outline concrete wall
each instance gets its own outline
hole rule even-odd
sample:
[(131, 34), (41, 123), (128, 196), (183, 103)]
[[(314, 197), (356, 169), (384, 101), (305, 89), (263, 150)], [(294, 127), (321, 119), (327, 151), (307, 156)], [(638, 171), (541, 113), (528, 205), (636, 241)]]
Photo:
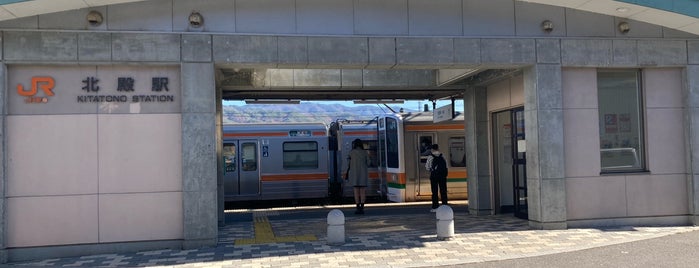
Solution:
[[(57, 81), (52, 96), (47, 95), (44, 103), (26, 103), (26, 98), (11, 90), (4, 99), (9, 105), (5, 123), (7, 131), (5, 136), (7, 169), (5, 179), (7, 247), (13, 248), (81, 244), (183, 239), (182, 157), (181, 116), (179, 112), (180, 85), (177, 67), (136, 67), (136, 69), (115, 67), (21, 66), (10, 65), (8, 69), (9, 85), (23, 84), (29, 87), (30, 77), (46, 75)], [(164, 103), (102, 103), (77, 101), (75, 96), (100, 94), (82, 91), (80, 83), (84, 78), (93, 74), (103, 80), (99, 92), (105, 95), (119, 94), (108, 82), (117, 78), (108, 75), (124, 75), (135, 79), (137, 91), (147, 85), (150, 91), (151, 75), (166, 75), (175, 81), (169, 84), (169, 93), (179, 101)]]
[[(682, 70), (677, 68), (649, 68), (643, 70), (645, 129), (647, 145), (647, 174), (637, 174), (601, 175), (600, 161), (599, 118), (597, 102), (596, 68), (566, 68), (562, 73), (564, 103), (565, 161), (567, 201), (567, 216), (570, 226), (596, 224), (620, 224), (632, 218), (639, 222), (673, 223), (677, 224), (688, 223), (685, 215), (689, 213), (686, 174), (684, 137), (684, 115), (682, 97)], [(678, 217), (655, 218), (671, 215)]]
[(523, 77), (519, 74), (518, 76), (495, 83), (487, 86), (487, 104), (488, 112), (492, 113), (492, 112), (524, 105), (524, 90)]
[[(642, 22), (629, 20), (631, 31), (627, 34), (620, 34), (615, 28), (621, 19), (610, 16), (563, 8), (511, 0), (386, 0), (382, 1), (362, 0), (222, 0), (195, 1), (182, 0), (153, 0), (142, 2), (130, 3), (48, 14), (0, 22), (0, 28), (16, 29), (124, 31), (188, 32), (303, 35), (371, 35), (394, 36), (519, 36), (653, 38), (682, 38), (692, 36), (686, 33)], [(89, 25), (84, 18), (90, 10), (101, 11), (106, 21), (101, 25), (94, 27)], [(194, 10), (204, 16), (204, 26), (200, 28), (189, 27), (188, 16)], [(544, 19), (554, 23), (554, 30), (549, 33), (543, 32), (540, 25)]]

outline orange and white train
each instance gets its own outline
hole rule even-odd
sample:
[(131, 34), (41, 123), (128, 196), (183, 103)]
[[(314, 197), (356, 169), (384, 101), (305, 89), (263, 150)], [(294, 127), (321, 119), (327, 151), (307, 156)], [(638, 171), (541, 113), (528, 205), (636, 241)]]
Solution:
[(467, 199), (463, 116), (439, 123), (432, 123), (432, 112), (415, 113), (382, 115), (371, 120), (361, 121), (338, 120), (327, 125), (323, 123), (281, 124), (228, 124), (223, 126), (223, 169), (225, 201), (238, 201), (304, 199), (337, 197), (352, 197), (352, 187), (343, 187), (347, 156), (355, 139), (361, 139), (370, 158), (368, 195), (395, 202), (405, 202), (430, 199), (431, 193), (428, 173), (425, 169), (425, 148), (434, 143), (439, 144), (449, 166), (448, 187), (450, 199)]

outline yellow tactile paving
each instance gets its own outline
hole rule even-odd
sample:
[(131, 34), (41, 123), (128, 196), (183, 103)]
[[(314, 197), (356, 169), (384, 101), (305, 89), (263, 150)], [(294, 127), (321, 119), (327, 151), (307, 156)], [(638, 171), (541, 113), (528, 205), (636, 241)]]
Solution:
[(266, 215), (254, 215), (254, 238), (235, 239), (234, 244), (237, 245), (244, 245), (257, 244), (274, 243), (291, 242), (310, 241), (314, 241), (318, 240), (316, 236), (310, 234), (295, 236), (282, 236), (278, 237), (274, 235), (274, 232), (270, 223)]

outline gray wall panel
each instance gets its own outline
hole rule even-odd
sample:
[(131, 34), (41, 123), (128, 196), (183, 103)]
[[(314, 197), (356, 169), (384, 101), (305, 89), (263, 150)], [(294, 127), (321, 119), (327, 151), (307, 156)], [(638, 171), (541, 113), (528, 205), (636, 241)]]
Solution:
[(236, 32), (245, 33), (296, 33), (295, 8), (295, 2), (292, 0), (237, 0), (235, 13), (236, 19)]
[(602, 67), (611, 65), (612, 59), (612, 40), (594, 39), (576, 40), (578, 39), (566, 39), (561, 40), (562, 60), (562, 64), (565, 66), (595, 66)]
[(454, 38), (454, 64), (458, 66), (470, 66), (477, 65), (481, 63), (481, 39), (476, 39)]
[(353, 1), (339, 0), (296, 0), (296, 22), (297, 32), (305, 34), (333, 34), (350, 35), (354, 33)]
[[(408, 17), (407, 0), (385, 0), (381, 1), (369, 0), (355, 0), (354, 11), (355, 34), (364, 35), (408, 35)], [(381, 24), (381, 28), (376, 26)]]
[(61, 32), (10, 32), (6, 31), (4, 34), (4, 60), (25, 60), (30, 61), (34, 60), (51, 61), (73, 61), (77, 60), (77, 33)]
[(613, 66), (636, 66), (638, 63), (638, 49), (636, 40), (613, 40)]
[(560, 39), (536, 39), (537, 61), (539, 63), (549, 63), (560, 64), (561, 60), (561, 48)]
[(180, 48), (181, 40), (180, 35), (174, 34), (133, 34), (115, 33), (112, 37), (112, 46), (113, 60), (118, 61), (180, 61)]
[(182, 42), (181, 46), (182, 52), (182, 61), (189, 62), (208, 62), (212, 60), (212, 37), (209, 35), (182, 35)]
[(11, 20), (4, 21), (0, 21), (0, 28), (11, 29), (37, 29), (38, 27), (38, 16), (30, 16), (32, 17), (28, 17)]
[(426, 0), (409, 0), (408, 4), (409, 12), (409, 35), (450, 36), (461, 36), (463, 32), (462, 25), (462, 0), (444, 0), (440, 1)]
[(368, 68), (390, 68), (396, 64), (396, 42), (395, 38), (378, 38), (369, 38), (369, 64)]
[(367, 65), (368, 61), (368, 39), (356, 37), (308, 37), (308, 60), (310, 66), (334, 66), (341, 65), (347, 67), (351, 66), (362, 67)]
[(614, 19), (613, 17), (600, 14), (582, 11), (570, 9), (566, 9), (567, 29), (567, 35), (570, 36), (593, 37), (615, 37), (615, 32)]
[(687, 65), (687, 41), (662, 40), (638, 40), (638, 60), (640, 65), (663, 66), (670, 66)]
[(219, 36), (215, 35), (213, 38), (213, 57), (215, 62), (228, 62), (261, 66), (276, 66), (278, 61), (277, 37), (271, 36)]
[(397, 64), (400, 66), (428, 66), (451, 66), (454, 62), (454, 53), (453, 38), (396, 38), (397, 53)]
[(486, 5), (483, 0), (463, 0), (463, 23), (464, 27), (463, 31), (465, 36), (502, 36), (515, 34), (515, 23), (513, 15), (515, 13), (513, 0), (489, 0)]
[(78, 33), (78, 60), (83, 61), (110, 61), (112, 56), (111, 43), (111, 33)]
[(536, 52), (535, 54), (536, 47), (534, 39), (483, 39), (481, 42), (481, 59), (484, 64), (490, 63), (495, 64), (507, 64), (536, 63)]
[(139, 2), (115, 5), (110, 5), (108, 9), (109, 13), (104, 20), (109, 24), (107, 26), (109, 30), (155, 31), (172, 31), (172, 0), (150, 0)]
[(308, 65), (308, 37), (284, 37), (280, 36), (278, 39), (278, 45), (279, 67), (292, 68), (302, 68)]

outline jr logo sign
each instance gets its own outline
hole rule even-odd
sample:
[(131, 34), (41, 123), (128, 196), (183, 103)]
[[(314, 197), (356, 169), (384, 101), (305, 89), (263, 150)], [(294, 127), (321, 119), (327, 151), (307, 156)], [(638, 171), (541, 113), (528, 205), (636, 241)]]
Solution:
[[(25, 102), (28, 103), (44, 103), (48, 102), (48, 97), (54, 96), (53, 90), (55, 85), (55, 81), (52, 77), (46, 76), (39, 76), (37, 77), (32, 77), (31, 82), (31, 89), (26, 90), (22, 84), (17, 84), (17, 93), (21, 96), (26, 97)], [(36, 96), (40, 88), (43, 92), (43, 96)]]

